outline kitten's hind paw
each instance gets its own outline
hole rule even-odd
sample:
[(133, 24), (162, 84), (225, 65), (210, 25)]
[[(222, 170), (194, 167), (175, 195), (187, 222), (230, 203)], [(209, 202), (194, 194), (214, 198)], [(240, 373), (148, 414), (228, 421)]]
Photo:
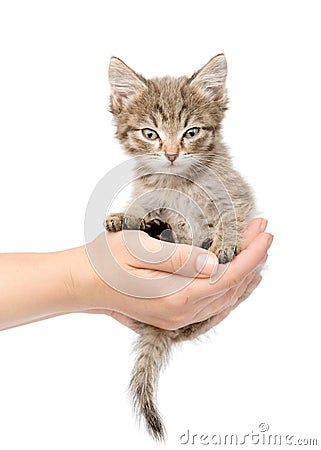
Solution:
[(204, 249), (209, 250), (213, 242), (213, 240), (209, 238), (208, 238), (202, 242), (201, 247), (202, 248)]
[(231, 261), (237, 254), (238, 253), (237, 248), (236, 246), (230, 246), (232, 247), (228, 247), (220, 249), (217, 255), (219, 263), (221, 264), (225, 264)]

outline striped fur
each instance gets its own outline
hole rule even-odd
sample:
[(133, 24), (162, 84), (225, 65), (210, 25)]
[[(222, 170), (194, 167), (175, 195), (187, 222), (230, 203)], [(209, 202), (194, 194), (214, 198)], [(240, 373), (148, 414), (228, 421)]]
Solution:
[[(170, 225), (173, 241), (207, 247), (217, 254), (221, 263), (229, 262), (241, 248), (244, 229), (254, 208), (254, 201), (250, 188), (232, 165), (228, 150), (222, 141), (221, 124), (227, 105), (225, 82), (227, 68), (224, 55), (217, 55), (191, 77), (146, 79), (132, 70), (118, 58), (111, 58), (109, 73), (111, 88), (111, 109), (117, 129), (116, 135), (129, 155), (140, 156), (136, 171), (137, 178), (134, 182), (131, 207), (125, 212), (130, 219), (125, 223), (141, 224), (142, 229), (148, 230), (148, 224), (154, 224), (160, 220)], [(210, 320), (203, 322), (187, 326), (175, 331), (166, 331), (141, 323), (136, 323), (139, 336), (135, 346), (136, 359), (131, 378), (129, 390), (137, 416), (144, 418), (148, 431), (156, 441), (165, 440), (165, 429), (156, 404), (156, 391), (160, 373), (169, 359), (171, 346), (182, 341), (195, 338), (209, 330)], [(106, 228), (110, 231), (118, 231), (124, 226), (124, 212), (106, 218)]]

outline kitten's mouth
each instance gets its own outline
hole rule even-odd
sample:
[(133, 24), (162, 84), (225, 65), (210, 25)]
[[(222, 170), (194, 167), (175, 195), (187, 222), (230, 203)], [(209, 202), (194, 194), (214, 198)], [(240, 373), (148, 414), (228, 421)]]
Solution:
[(181, 172), (186, 170), (186, 166), (184, 163), (184, 161), (163, 161), (163, 163), (162, 165), (165, 170), (171, 173), (181, 173)]
[(167, 160), (165, 164), (167, 168), (168, 167), (171, 168), (179, 166), (179, 163), (175, 162), (177, 161), (173, 161)]
[(166, 166), (167, 169), (173, 171), (179, 168), (179, 166), (176, 162), (175, 165), (172, 161), (172, 163), (167, 163)]
[(158, 170), (167, 172), (175, 174), (179, 172), (180, 173), (186, 170), (187, 169), (187, 165), (184, 159), (179, 159), (179, 158), (174, 161), (170, 161), (169, 159), (162, 157), (164, 156), (156, 155), (158, 156), (153, 156), (147, 159), (147, 167), (148, 167), (153, 171)]

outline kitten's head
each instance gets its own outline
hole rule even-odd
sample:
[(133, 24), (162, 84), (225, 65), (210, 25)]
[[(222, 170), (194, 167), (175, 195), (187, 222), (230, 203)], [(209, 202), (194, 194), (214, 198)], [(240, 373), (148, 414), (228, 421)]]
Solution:
[(227, 102), (225, 86), (225, 82), (227, 71), (226, 60), (222, 53), (213, 58), (202, 68), (190, 78), (186, 77), (175, 78), (169, 77), (146, 79), (132, 70), (120, 59), (113, 57), (110, 62), (109, 73), (109, 78), (111, 86), (111, 111), (114, 116), (117, 131), (116, 135), (128, 153), (133, 156), (140, 155), (143, 168), (145, 173), (166, 172), (182, 175), (191, 176), (202, 170), (203, 166), (215, 161), (218, 149), (220, 128)]

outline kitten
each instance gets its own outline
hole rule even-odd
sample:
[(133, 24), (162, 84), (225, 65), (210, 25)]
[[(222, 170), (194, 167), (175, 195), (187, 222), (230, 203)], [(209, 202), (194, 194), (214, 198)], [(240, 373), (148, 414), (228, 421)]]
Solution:
[[(191, 244), (205, 248), (215, 253), (223, 264), (231, 261), (241, 248), (244, 229), (254, 208), (254, 200), (249, 186), (233, 168), (227, 149), (222, 141), (221, 125), (227, 105), (225, 83), (227, 72), (226, 60), (222, 53), (213, 58), (191, 77), (174, 78), (170, 77), (147, 79), (136, 73), (118, 58), (113, 57), (110, 62), (109, 77), (111, 88), (111, 109), (117, 129), (116, 135), (128, 154), (140, 157), (136, 167), (136, 178), (133, 184), (133, 201), (126, 212), (108, 216), (105, 223), (106, 229), (114, 232), (123, 229), (140, 229), (159, 239), (175, 242)], [(175, 343), (195, 338), (209, 330), (211, 321), (209, 320), (189, 325), (175, 331), (168, 331), (137, 322), (138, 338), (135, 349), (137, 356), (130, 383), (130, 391), (136, 413), (144, 418), (148, 430), (155, 440), (164, 440), (165, 429), (156, 405), (155, 393), (160, 371), (168, 360), (171, 346)]]

